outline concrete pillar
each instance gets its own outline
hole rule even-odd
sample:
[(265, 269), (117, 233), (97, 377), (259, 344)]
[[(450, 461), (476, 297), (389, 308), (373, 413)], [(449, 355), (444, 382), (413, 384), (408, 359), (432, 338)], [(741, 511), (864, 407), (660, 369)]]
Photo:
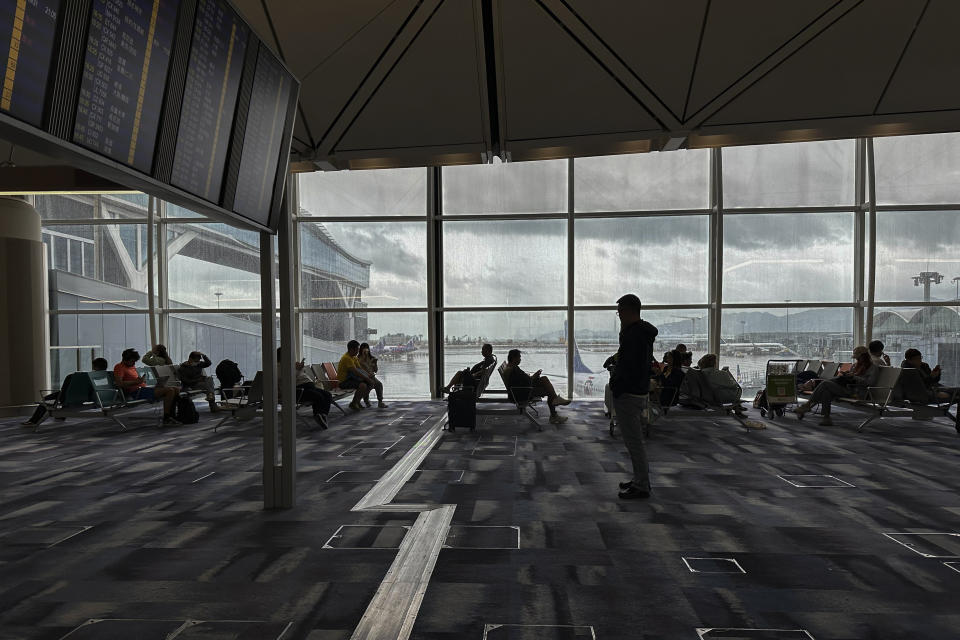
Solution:
[(0, 197), (0, 293), (0, 407), (36, 403), (39, 390), (47, 386), (45, 376), (47, 353), (45, 341), (45, 324), (47, 320), (44, 311), (44, 266), (40, 215), (30, 203), (14, 198)]

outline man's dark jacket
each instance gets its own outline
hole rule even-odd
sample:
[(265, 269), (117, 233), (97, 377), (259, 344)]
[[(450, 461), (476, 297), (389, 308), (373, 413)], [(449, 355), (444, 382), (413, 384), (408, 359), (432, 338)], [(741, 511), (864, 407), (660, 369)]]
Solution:
[(632, 394), (643, 395), (649, 392), (651, 370), (650, 366), (653, 356), (653, 345), (659, 329), (642, 319), (621, 328), (619, 337), (620, 345), (617, 362), (610, 383), (613, 396), (618, 397), (623, 394)]
[(188, 360), (180, 365), (178, 372), (181, 383), (186, 387), (201, 385), (206, 377), (203, 370), (212, 364), (210, 360), (206, 355), (202, 355), (200, 361), (195, 365)]

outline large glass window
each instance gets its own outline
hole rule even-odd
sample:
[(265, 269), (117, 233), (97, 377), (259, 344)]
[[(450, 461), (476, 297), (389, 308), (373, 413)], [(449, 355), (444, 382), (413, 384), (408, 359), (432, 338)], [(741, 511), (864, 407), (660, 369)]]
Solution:
[(743, 207), (778, 207), (848, 205), (853, 203), (855, 179), (855, 140), (841, 140), (837, 141), (813, 142), (724, 148), (722, 153), (723, 193), (724, 206), (728, 208)]
[(945, 204), (960, 203), (960, 133), (875, 138), (873, 142), (877, 204)]
[(101, 309), (113, 306), (132, 308), (146, 308), (147, 280), (148, 276), (146, 243), (147, 225), (139, 224), (59, 225), (45, 227), (44, 234), (49, 253), (50, 278), (53, 282), (52, 290), (58, 292), (51, 300), (51, 309)]
[(575, 300), (577, 304), (594, 305), (611, 305), (622, 295), (629, 292), (637, 294), (645, 304), (679, 304), (706, 303), (708, 295), (709, 221), (708, 216), (656, 216), (658, 217), (581, 219), (575, 222)]
[(58, 387), (66, 375), (77, 370), (89, 371), (92, 367), (92, 358), (101, 357), (107, 358), (110, 368), (119, 361), (122, 351), (127, 348), (135, 348), (142, 354), (149, 348), (148, 327), (148, 316), (144, 312), (123, 314), (60, 314), (52, 316), (50, 341), (51, 347), (51, 388)]
[(429, 363), (431, 351), (427, 335), (426, 313), (399, 312), (395, 313), (370, 313), (358, 310), (346, 312), (314, 312), (302, 314), (303, 338), (303, 351), (299, 357), (306, 358), (309, 365), (330, 362), (335, 365), (346, 351), (346, 343), (352, 339), (368, 343), (374, 356), (378, 359), (376, 376), (384, 383), (384, 392), (387, 398), (422, 398), (430, 395)]
[(960, 299), (960, 211), (925, 211), (894, 212), (882, 211), (877, 213), (876, 299), (883, 301), (946, 301)]
[(567, 160), (550, 160), (533, 162), (505, 163), (498, 162), (488, 165), (451, 166), (443, 169), (443, 211), (445, 215), (471, 214), (494, 214), (565, 213), (567, 209)]
[(763, 386), (767, 363), (771, 360), (820, 359), (841, 362), (850, 362), (853, 348), (853, 310), (845, 307), (824, 308), (728, 309), (722, 313), (720, 354), (723, 366), (727, 366), (745, 389), (754, 390)]
[[(444, 315), (444, 380), (449, 381), (455, 372), (471, 366), (481, 360), (480, 347), (485, 341), (491, 344), (500, 363), (506, 362), (508, 351), (515, 348), (521, 351), (521, 369), (531, 374), (539, 370), (551, 380), (558, 392), (564, 395), (567, 389), (566, 338), (565, 311), (491, 311), (487, 312), (449, 312)], [(499, 376), (495, 373), (491, 376), (490, 388), (504, 388)]]
[(256, 232), (241, 230), (225, 224), (175, 223), (166, 226), (169, 289), (170, 307), (221, 308), (260, 308), (260, 290), (259, 237)]
[(752, 213), (724, 216), (723, 299), (724, 303), (771, 302), (851, 302), (853, 293), (853, 213), (797, 213), (762, 214)]
[(227, 358), (237, 363), (240, 370), (248, 381), (252, 381), (262, 365), (261, 317), (258, 313), (242, 314), (187, 314), (177, 313), (169, 317), (169, 342), (167, 346), (172, 359), (179, 363), (186, 359), (191, 351), (200, 351), (209, 357), (213, 365), (206, 373), (213, 375), (217, 364)]
[(511, 221), (480, 221), (446, 222), (443, 226), (443, 244), (444, 305), (449, 306), (502, 306), (565, 305), (567, 299), (566, 220), (515, 220)]
[(373, 307), (426, 307), (426, 222), (352, 223), (310, 223), (300, 224), (300, 239), (302, 306), (326, 308)]
[(426, 169), (422, 168), (302, 173), (298, 175), (300, 208), (301, 216), (371, 216), (394, 215), (426, 215)]
[(574, 164), (575, 212), (605, 212), (682, 209), (706, 209), (709, 205), (709, 150), (690, 150), (685, 151), (577, 158)]

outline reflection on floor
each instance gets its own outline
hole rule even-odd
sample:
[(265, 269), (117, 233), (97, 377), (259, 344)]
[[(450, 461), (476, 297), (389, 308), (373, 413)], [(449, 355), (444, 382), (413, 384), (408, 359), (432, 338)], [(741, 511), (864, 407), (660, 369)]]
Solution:
[[(656, 424), (649, 444), (654, 494), (649, 501), (619, 501), (615, 492), (629, 465), (620, 440), (612, 440), (598, 404), (570, 407), (570, 422), (538, 433), (523, 419), (489, 415), (477, 431), (447, 433), (392, 501), (398, 503), (454, 504), (457, 510), (410, 637), (420, 639), (554, 640), (568, 638), (675, 640), (704, 638), (931, 639), (960, 638), (960, 535), (960, 520), (960, 440), (950, 425), (885, 419), (856, 434), (860, 415), (835, 412), (836, 427), (823, 428), (787, 417), (760, 431), (745, 431), (734, 420), (679, 410)], [(160, 429), (151, 413), (132, 418), (125, 434), (105, 422), (46, 423), (39, 434), (8, 420), (0, 425), (0, 638), (295, 638), (348, 640), (418, 514), (349, 511), (418, 440), (445, 405), (401, 402), (344, 417), (332, 415), (329, 431), (315, 431), (309, 419), (300, 420), (297, 509), (267, 513), (261, 510), (259, 422), (213, 431), (210, 416), (193, 426)]]

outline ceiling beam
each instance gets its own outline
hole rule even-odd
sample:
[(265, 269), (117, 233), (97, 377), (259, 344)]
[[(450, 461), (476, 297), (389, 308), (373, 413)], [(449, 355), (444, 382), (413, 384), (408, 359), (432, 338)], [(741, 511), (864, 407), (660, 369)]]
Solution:
[(539, 5), (609, 74), (667, 131), (683, 129), (681, 122), (660, 99), (605, 41), (570, 8), (564, 0), (535, 0)]
[(690, 116), (683, 124), (686, 129), (693, 130), (697, 128), (758, 81), (855, 8), (865, 0), (840, 0), (787, 42), (760, 62), (716, 97)]
[(317, 144), (316, 160), (322, 160), (333, 155), (336, 147), (369, 102), (442, 3), (444, 0), (426, 0), (417, 5), (399, 28), (380, 56), (367, 73), (359, 86), (349, 99), (334, 121)]

